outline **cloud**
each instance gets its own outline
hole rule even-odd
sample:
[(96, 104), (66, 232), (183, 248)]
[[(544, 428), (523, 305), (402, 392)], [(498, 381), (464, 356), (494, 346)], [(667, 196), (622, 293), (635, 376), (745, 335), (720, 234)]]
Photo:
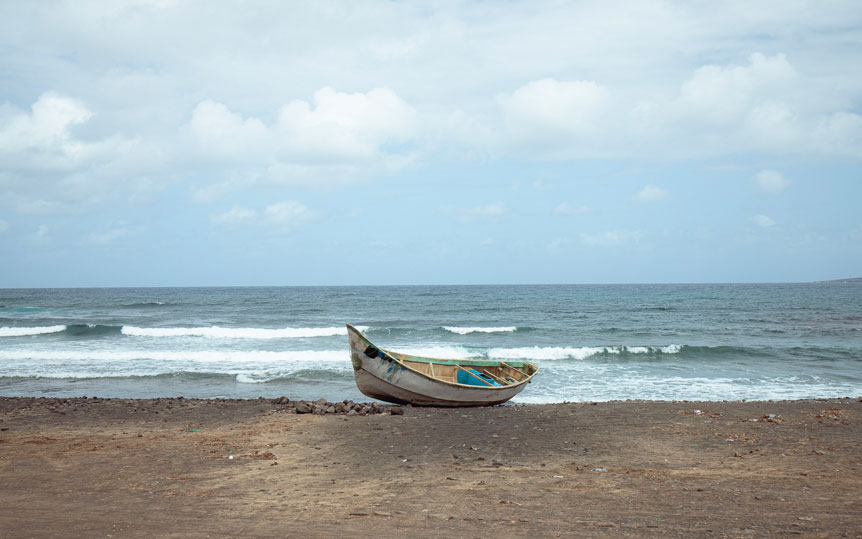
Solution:
[(199, 103), (193, 111), (189, 126), (199, 147), (208, 155), (219, 160), (227, 158), (246, 160), (264, 157), (272, 151), (268, 146), (272, 142), (267, 129), (259, 119), (255, 118), (244, 119), (238, 114), (232, 112), (223, 104), (208, 99)]
[(791, 184), (780, 172), (772, 170), (762, 170), (755, 175), (754, 180), (756, 188), (762, 192), (771, 195), (777, 195), (784, 191)]
[[(759, 152), (776, 155), (798, 154), (862, 157), (862, 116), (850, 109), (853, 99), (841, 98), (839, 90), (827, 90), (818, 78), (816, 66), (809, 72), (800, 71), (782, 52), (771, 56), (755, 52), (741, 62), (695, 66), (673, 86), (650, 87), (651, 76), (634, 82), (632, 87), (618, 86), (603, 80), (562, 81), (551, 78), (533, 80), (497, 97), (499, 120), (495, 138), (477, 139), (495, 141), (499, 151), (539, 159), (573, 159), (595, 157), (656, 157), (683, 159), (728, 155), (741, 152)], [(492, 117), (485, 120), (491, 132), (495, 132)]]
[(14, 171), (31, 175), (55, 174), (54, 178), (61, 178), (66, 174), (73, 174), (86, 168), (89, 175), (100, 174), (102, 167), (115, 165), (123, 161), (124, 154), (135, 147), (136, 140), (113, 135), (101, 137), (84, 137), (80, 131), (96, 115), (79, 100), (52, 92), (44, 92), (31, 106), (29, 112), (18, 110), (11, 107), (0, 107), (0, 157), (4, 158), (0, 172)]
[(660, 140), (669, 150), (669, 143), (677, 142), (680, 157), (730, 154), (737, 152), (763, 152), (769, 154), (842, 155), (862, 157), (862, 116), (841, 109), (843, 100), (830, 97), (818, 79), (813, 65), (810, 73), (800, 71), (781, 53), (771, 56), (753, 52), (745, 64), (707, 65), (697, 68), (691, 77), (682, 83), (678, 97), (670, 101), (654, 103), (657, 114), (652, 118), (660, 128), (656, 134), (663, 134)]
[(253, 224), (257, 222), (259, 218), (257, 211), (239, 206), (233, 206), (231, 209), (223, 213), (212, 216), (212, 221), (216, 224), (227, 226), (235, 226), (240, 225)]
[(199, 201), (210, 201), (219, 195), (255, 183), (268, 183), (282, 185), (328, 186), (344, 184), (363, 172), (396, 170), (410, 163), (412, 156), (406, 146), (415, 136), (415, 110), (389, 88), (376, 88), (364, 93), (344, 93), (325, 87), (315, 92), (311, 102), (295, 99), (277, 109), (275, 121), (268, 123), (257, 117), (246, 117), (213, 100), (204, 100), (196, 105), (186, 129), (200, 161), (227, 163), (231, 168), (214, 173), (219, 180), (196, 191), (195, 198)]
[[(148, 148), (138, 140), (114, 134), (101, 135), (93, 133), (88, 126), (98, 117), (82, 101), (54, 92), (44, 92), (26, 111), (7, 105), (0, 106), (0, 196), (16, 203), (20, 213), (43, 215), (80, 212), (87, 204), (108, 199), (122, 190), (130, 195), (139, 194), (136, 183), (140, 175), (154, 170), (153, 165), (161, 161), (158, 152), (148, 152)], [(118, 183), (117, 176), (122, 176), (125, 181)]]
[(296, 201), (282, 201), (267, 206), (261, 211), (239, 206), (234, 206), (226, 212), (212, 216), (211, 220), (214, 224), (232, 228), (244, 226), (263, 226), (272, 228), (276, 230), (286, 230), (314, 218), (314, 212), (302, 204)]
[(87, 145), (74, 139), (70, 131), (73, 126), (84, 123), (92, 117), (92, 113), (79, 101), (48, 92), (43, 94), (31, 107), (31, 112), (14, 114), (0, 131), (0, 152), (6, 153), (35, 152), (43, 156), (48, 155), (60, 165), (62, 161), (76, 161), (87, 151)]
[(31, 106), (29, 112), (7, 108), (6, 113), (0, 116), (0, 177), (7, 175), (12, 178), (6, 183), (14, 195), (26, 192), (41, 192), (42, 198), (48, 197), (56, 187), (62, 188), (61, 181), (107, 157), (106, 152), (116, 141), (87, 141), (76, 135), (75, 129), (93, 118), (93, 114), (81, 101), (51, 92), (45, 92)]
[(351, 94), (338, 92), (327, 86), (316, 92), (312, 104), (302, 100), (295, 100), (280, 109), (278, 116), (278, 130), (287, 136), (289, 146), (295, 155), (306, 157), (322, 156), (328, 159), (364, 159), (376, 156), (387, 142), (404, 142), (410, 138), (414, 129), (414, 110), (389, 88), (376, 88), (366, 93)]
[(820, 116), (817, 121), (811, 135), (811, 141), (816, 153), (827, 155), (839, 155), (853, 157), (858, 159), (862, 154), (862, 115), (846, 111), (839, 111)]
[(62, 213), (74, 213), (81, 210), (74, 205), (69, 203), (57, 200), (31, 199), (20, 199), (17, 205), (17, 209), (19, 213), (27, 215), (52, 215)]
[(480, 217), (497, 216), (502, 215), (506, 213), (506, 208), (504, 204), (500, 203), (494, 203), (483, 206), (476, 206), (467, 211), (468, 215)]
[(644, 232), (637, 230), (611, 230), (590, 234), (584, 233), (580, 234), (581, 241), (584, 245), (593, 246), (613, 246), (631, 243), (637, 243), (645, 236)]
[(130, 138), (110, 130), (115, 117), (99, 115), (80, 100), (53, 92), (44, 92), (27, 111), (0, 104), (0, 196), (16, 202), (20, 213), (47, 215), (83, 211), (88, 205), (121, 197), (137, 200), (149, 199), (168, 185), (201, 176), (208, 180), (192, 190), (195, 201), (210, 202), (231, 192), (257, 184), (337, 186), (369, 172), (383, 173), (409, 166), (413, 158), (408, 146), (416, 132), (415, 110), (390, 89), (378, 87), (364, 93), (342, 93), (325, 86), (314, 93), (311, 102), (295, 99), (267, 112), (271, 119), (238, 113), (224, 103), (211, 99), (200, 100), (189, 111), (185, 124), (162, 125), (158, 112), (128, 128), (142, 136)]
[[(609, 90), (593, 81), (578, 80), (574, 81), (561, 81), (551, 78), (529, 81), (510, 93), (503, 93), (497, 96), (497, 102), (504, 126), (501, 132), (501, 141), (505, 151), (520, 154), (560, 157), (568, 157), (582, 153), (583, 145), (586, 137), (595, 137), (598, 132), (606, 131), (607, 117), (611, 104)], [(593, 148), (591, 141), (587, 140), (589, 149)]]
[(386, 144), (403, 142), (412, 138), (415, 111), (396, 94), (387, 88), (376, 88), (366, 93), (347, 94), (325, 87), (314, 93), (313, 102), (294, 100), (277, 110), (277, 120), (269, 125), (254, 117), (245, 118), (221, 103), (210, 100), (201, 101), (195, 108), (188, 126), (196, 144), (208, 156), (218, 159), (226, 157), (250, 164), (262, 159), (283, 165), (296, 164), (327, 164), (363, 161), (387, 155)]
[(677, 104), (679, 113), (684, 114), (686, 122), (693, 122), (698, 126), (720, 129), (732, 128), (738, 125), (740, 119), (752, 119), (751, 115), (760, 112), (765, 120), (768, 116), (763, 107), (770, 107), (775, 111), (784, 104), (774, 99), (786, 98), (786, 90), (798, 83), (799, 75), (783, 54), (768, 57), (760, 53), (750, 55), (748, 65), (706, 65), (697, 69), (691, 78), (683, 83)]
[(290, 225), (302, 222), (311, 218), (311, 213), (309, 209), (303, 205), (295, 201), (286, 201), (277, 203), (267, 206), (264, 212), (265, 217), (268, 222), (279, 225)]
[(752, 217), (751, 220), (753, 223), (765, 229), (768, 229), (776, 226), (776, 222), (772, 219), (765, 215), (759, 214)]
[(19, 3), (5, 10), (0, 25), (0, 65), (9, 76), (0, 108), (0, 199), (32, 206), (38, 201), (79, 205), (153, 197), (168, 186), (182, 184), (201, 202), (215, 202), (238, 190), (276, 185), (331, 188), (431, 163), (516, 159), (544, 161), (614, 158), (686, 159), (744, 154), (791, 155), (807, 161), (827, 156), (862, 160), (862, 116), (858, 109), (862, 80), (858, 72), (859, 11), (853, 2), (834, 2), (820, 10), (810, 4), (702, 5), (627, 3), (624, 9), (603, 2), (512, 2), (505, 11), (470, 2), (440, 4), (431, 9), (371, 0), (360, 9), (311, 3), (298, 7), (274, 3), (240, 13), (229, 5), (191, 2), (140, 2), (112, 7)]
[(556, 133), (571, 133), (588, 132), (594, 129), (609, 101), (608, 90), (593, 81), (560, 81), (549, 78), (529, 82), (509, 94), (501, 94), (497, 99), (503, 113), (514, 129), (528, 129), (536, 131), (550, 130)]
[(90, 234), (89, 238), (90, 242), (99, 245), (107, 245), (112, 244), (120, 240), (139, 233), (143, 232), (144, 228), (142, 227), (129, 227), (126, 223), (122, 222), (107, 230)]
[(643, 203), (663, 200), (668, 197), (667, 191), (653, 185), (647, 185), (634, 195), (634, 199)]

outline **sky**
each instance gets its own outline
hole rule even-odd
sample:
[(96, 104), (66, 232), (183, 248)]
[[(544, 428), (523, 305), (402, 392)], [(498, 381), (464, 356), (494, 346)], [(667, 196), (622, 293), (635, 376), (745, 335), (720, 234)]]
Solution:
[(142, 0), (0, 2), (0, 287), (779, 282), (802, 282), (862, 276), (862, 7), (858, 1), (460, 1), (404, 2), (379, 1), (257, 2)]

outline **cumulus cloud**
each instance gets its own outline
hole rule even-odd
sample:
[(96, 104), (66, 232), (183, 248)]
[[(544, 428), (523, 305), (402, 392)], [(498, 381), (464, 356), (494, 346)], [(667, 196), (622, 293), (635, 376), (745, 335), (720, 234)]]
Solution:
[[(92, 202), (103, 201), (121, 191), (130, 197), (143, 194), (136, 181), (153, 169), (162, 158), (139, 140), (116, 134), (95, 134), (88, 128), (97, 116), (82, 101), (53, 92), (45, 92), (32, 104), (28, 112), (8, 105), (0, 106), (0, 193), (6, 200), (15, 204), (20, 213), (44, 215), (79, 212)], [(124, 181), (116, 181), (121, 176)]]
[(663, 200), (668, 197), (667, 191), (651, 184), (647, 185), (634, 195), (634, 199), (640, 202), (651, 202)]
[[(561, 81), (551, 78), (529, 81), (512, 92), (498, 95), (497, 101), (505, 128), (501, 133), (503, 146), (512, 152), (548, 156), (564, 157), (581, 154), (585, 137), (594, 137), (597, 131), (606, 131), (607, 113), (610, 108), (609, 90), (593, 81)], [(589, 149), (594, 147), (590, 140)]]
[(210, 201), (218, 195), (255, 182), (296, 185), (336, 185), (345, 183), (362, 170), (384, 171), (401, 167), (410, 162), (410, 152), (402, 148), (392, 149), (397, 145), (409, 142), (415, 133), (415, 110), (389, 88), (376, 88), (364, 93), (344, 93), (325, 86), (315, 93), (311, 102), (299, 99), (293, 100), (277, 109), (275, 121), (268, 123), (259, 118), (234, 112), (225, 104), (209, 100), (198, 103), (186, 128), (202, 161), (228, 162), (236, 171), (227, 177), (225, 172), (220, 173), (221, 181), (198, 190), (194, 197), (201, 201)]
[(755, 115), (765, 107), (778, 108), (783, 103), (773, 100), (786, 98), (788, 89), (797, 83), (799, 76), (784, 54), (768, 57), (759, 53), (750, 55), (748, 65), (708, 65), (698, 68), (690, 79), (683, 83), (677, 105), (686, 122), (695, 122), (699, 126), (715, 128), (731, 128), (737, 125), (740, 119)]
[(276, 122), (267, 125), (256, 117), (245, 118), (221, 103), (206, 99), (195, 107), (188, 127), (200, 149), (215, 158), (229, 157), (250, 163), (262, 159), (283, 163), (322, 163), (362, 161), (386, 155), (385, 144), (406, 141), (413, 135), (415, 110), (388, 88), (377, 88), (365, 93), (347, 94), (325, 87), (316, 92), (312, 101), (294, 100), (278, 109)]
[(244, 119), (241, 115), (232, 112), (223, 104), (208, 99), (199, 103), (193, 111), (189, 126), (197, 144), (211, 157), (221, 160), (227, 157), (240, 160), (259, 159), (270, 153), (271, 137), (263, 123), (257, 118)]
[(791, 184), (780, 172), (772, 170), (762, 170), (755, 175), (754, 180), (756, 188), (762, 192), (771, 195), (777, 195), (784, 191)]
[(328, 158), (365, 159), (378, 155), (383, 144), (390, 142), (403, 142), (413, 134), (415, 110), (388, 88), (376, 88), (366, 93), (345, 94), (326, 87), (315, 92), (313, 104), (302, 100), (295, 100), (280, 109), (278, 117), (278, 129), (287, 136), (289, 148), (296, 154), (304, 156), (320, 156)]
[(745, 64), (707, 65), (697, 68), (691, 77), (682, 83), (678, 98), (668, 101), (656, 101), (654, 109), (657, 113), (652, 119), (660, 126), (661, 140), (665, 145), (676, 140), (680, 154), (694, 156), (727, 154), (737, 152), (764, 152), (774, 154), (817, 154), (862, 156), (862, 116), (840, 109), (837, 102), (827, 98), (815, 77), (799, 71), (783, 53), (770, 56), (753, 52)]
[(758, 226), (765, 229), (768, 229), (776, 226), (776, 222), (772, 219), (765, 215), (759, 214), (752, 217), (751, 221)]
[(197, 201), (213, 202), (236, 190), (258, 185), (336, 186), (422, 164), (514, 157), (531, 160), (563, 160), (613, 157), (679, 159), (759, 153), (819, 158), (826, 155), (862, 159), (862, 117), (857, 108), (862, 82), (855, 67), (859, 47), (858, 8), (853, 2), (835, 2), (820, 10), (809, 4), (716, 5), (626, 4), (627, 17), (619, 17), (620, 7), (600, 2), (513, 2), (506, 11), (471, 3), (443, 4), (432, 9), (372, 1), (360, 9), (315, 4), (285, 7), (277, 3), (239, 13), (234, 7), (191, 2), (143, 2), (100, 9), (67, 3), (11, 5), (0, 22), (0, 63), (15, 79), (0, 108), (0, 197), (48, 212), (51, 204), (110, 199), (112, 195), (147, 198), (170, 184), (186, 182)]
[(71, 168), (75, 163), (85, 159), (93, 147), (74, 137), (70, 130), (75, 126), (81, 124), (92, 118), (92, 112), (77, 100), (47, 92), (42, 95), (32, 104), (30, 112), (18, 112), (3, 121), (0, 130), (0, 155), (18, 162), (19, 166), (37, 168)]
[[(192, 191), (195, 200), (207, 202), (256, 182), (297, 185), (341, 185), (364, 171), (386, 172), (409, 165), (413, 156), (404, 146), (415, 134), (415, 110), (389, 88), (376, 88), (364, 93), (343, 93), (326, 86), (314, 93), (311, 102), (295, 99), (270, 112), (272, 121), (232, 110), (227, 104), (211, 99), (201, 100), (190, 109), (187, 123), (167, 132), (155, 133), (153, 140), (127, 138), (115, 132), (93, 137), (94, 132), (103, 131), (112, 118), (103, 118), (95, 131), (89, 126), (98, 116), (80, 100), (53, 92), (43, 93), (26, 112), (8, 105), (0, 106), (0, 189), (7, 200), (16, 200), (19, 212), (42, 215), (80, 211), (87, 202), (107, 200), (118, 195), (133, 199), (146, 198), (173, 182), (204, 174), (209, 180)], [(163, 169), (170, 162), (170, 170)]]
[(814, 75), (800, 71), (782, 52), (771, 56), (753, 52), (741, 61), (727, 64), (709, 64), (695, 67), (673, 87), (643, 89), (640, 93), (599, 80), (563, 81), (550, 78), (534, 80), (496, 98), (501, 122), (496, 141), (504, 151), (540, 158), (622, 157), (655, 156), (687, 159), (754, 151), (772, 154), (816, 154), (862, 157), (862, 115), (842, 108), (849, 106), (847, 100), (831, 97)]
[(571, 133), (586, 132), (594, 129), (609, 101), (608, 90), (593, 81), (560, 81), (549, 78), (529, 82), (509, 94), (499, 95), (498, 101), (507, 120), (517, 129), (548, 130)]

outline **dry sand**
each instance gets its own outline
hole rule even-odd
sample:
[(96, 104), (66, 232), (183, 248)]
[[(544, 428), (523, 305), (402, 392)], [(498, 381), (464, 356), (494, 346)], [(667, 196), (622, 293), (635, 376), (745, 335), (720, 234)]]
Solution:
[(403, 415), (296, 414), (290, 405), (269, 400), (211, 401), (184, 399), (129, 400), (0, 398), (0, 537), (401, 537), (764, 536), (862, 537), (862, 403), (859, 398), (784, 402), (613, 402), (456, 409), (407, 408)]

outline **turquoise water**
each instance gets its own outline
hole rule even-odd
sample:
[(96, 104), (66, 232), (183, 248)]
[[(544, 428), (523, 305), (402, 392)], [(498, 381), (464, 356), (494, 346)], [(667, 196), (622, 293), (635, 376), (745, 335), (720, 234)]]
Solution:
[(362, 399), (353, 382), (344, 322), (360, 326), (379, 347), (437, 357), (532, 360), (543, 370), (515, 401), (531, 403), (627, 399), (756, 400), (862, 395), (862, 283), (806, 284), (333, 287), (81, 289), (0, 289), (0, 394), (30, 396), (185, 397), (288, 397), (300, 399)]

